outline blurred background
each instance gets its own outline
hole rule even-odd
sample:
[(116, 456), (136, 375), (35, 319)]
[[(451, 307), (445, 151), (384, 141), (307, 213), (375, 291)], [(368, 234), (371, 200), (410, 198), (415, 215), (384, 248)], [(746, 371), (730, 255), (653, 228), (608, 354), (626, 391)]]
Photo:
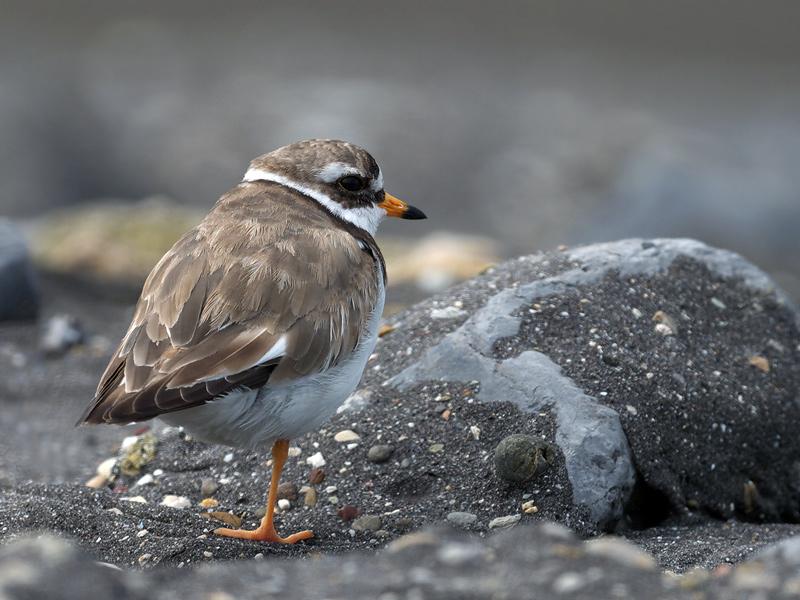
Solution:
[[(480, 236), (461, 240), (439, 236), (429, 240), (447, 256), (460, 246), (475, 254), (474, 264), (535, 250), (629, 236), (690, 236), (743, 253), (774, 274), (796, 298), (800, 290), (800, 8), (795, 1), (648, 1), (421, 2), (297, 2), (231, 1), (110, 2), (5, 0), (0, 32), (0, 213), (24, 222), (42, 263), (55, 268), (79, 267), (112, 276), (145, 273), (173, 239), (241, 177), (251, 157), (308, 136), (345, 138), (367, 147), (383, 166), (389, 191), (425, 209), (431, 219), (424, 224), (392, 223), (382, 233), (419, 240), (439, 231)], [(153, 222), (177, 219), (177, 227), (160, 233), (168, 240), (138, 239), (154, 251), (144, 256), (115, 256), (110, 244), (140, 235), (117, 227), (147, 216), (140, 208), (63, 222), (65, 209), (134, 206), (144, 199), (163, 212)], [(471, 268), (462, 264), (452, 273), (427, 274), (422, 286), (433, 289)], [(104, 250), (98, 223), (110, 238)]]
[(103, 456), (103, 442), (121, 435), (111, 428), (74, 431), (72, 426), (126, 325), (142, 279), (166, 249), (240, 179), (252, 157), (309, 136), (343, 138), (367, 147), (381, 163), (389, 191), (426, 210), (428, 221), (386, 223), (378, 239), (389, 257), (390, 311), (470, 275), (503, 258), (549, 248), (635, 236), (689, 236), (742, 253), (774, 275), (793, 297), (800, 298), (800, 9), (796, 1), (649, 0), (488, 2), (370, 2), (350, 0), (282, 3), (250, 0), (133, 2), (4, 0), (0, 20), (0, 269), (24, 263), (24, 238), (36, 264), (37, 286), (29, 289), (22, 270), (0, 282), (0, 318), (23, 317), (29, 321), (0, 323), (0, 483), (28, 478), (62, 480), (78, 476)]

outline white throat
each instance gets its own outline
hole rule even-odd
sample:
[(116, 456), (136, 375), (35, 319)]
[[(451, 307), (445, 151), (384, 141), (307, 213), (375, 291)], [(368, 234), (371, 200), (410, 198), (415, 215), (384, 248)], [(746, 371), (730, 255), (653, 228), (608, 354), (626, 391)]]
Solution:
[(366, 231), (374, 237), (380, 223), (386, 214), (385, 210), (377, 206), (366, 207), (346, 208), (339, 204), (323, 193), (278, 174), (261, 169), (251, 168), (244, 175), (243, 182), (268, 181), (277, 183), (295, 190), (313, 199), (329, 211), (340, 218)]

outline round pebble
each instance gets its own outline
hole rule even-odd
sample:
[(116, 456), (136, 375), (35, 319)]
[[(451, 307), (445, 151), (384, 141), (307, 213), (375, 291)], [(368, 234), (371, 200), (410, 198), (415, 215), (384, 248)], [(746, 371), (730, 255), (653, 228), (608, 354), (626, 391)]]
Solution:
[(518, 483), (528, 481), (547, 470), (551, 465), (554, 459), (554, 451), (551, 445), (545, 441), (534, 436), (522, 434), (514, 434), (504, 438), (496, 447), (494, 457), (495, 469), (497, 476), (506, 481)]
[(462, 528), (467, 528), (477, 523), (478, 519), (477, 515), (473, 513), (456, 511), (454, 512), (450, 512), (446, 517), (447, 522)]
[(357, 517), (360, 511), (357, 507), (350, 505), (344, 505), (338, 509), (337, 514), (339, 518), (346, 522), (351, 521)]
[(388, 461), (391, 457), (394, 451), (393, 447), (389, 445), (375, 445), (370, 448), (367, 455), (367, 459), (371, 462), (376, 463), (382, 463)]
[(316, 485), (322, 483), (324, 480), (326, 475), (324, 470), (320, 468), (315, 468), (310, 471), (308, 476), (309, 482)]
[(200, 490), (201, 496), (205, 498), (213, 496), (218, 489), (219, 485), (214, 479), (204, 478), (201, 482)]
[(291, 501), (295, 501), (298, 496), (298, 489), (295, 483), (289, 482), (284, 482), (279, 485), (277, 491), (277, 497), (279, 500), (284, 499)]
[(380, 529), (382, 524), (381, 517), (376, 515), (364, 515), (355, 519), (352, 524), (352, 528), (357, 531), (376, 531)]
[(355, 432), (351, 430), (343, 430), (338, 432), (334, 436), (334, 440), (341, 443), (357, 441), (361, 439), (359, 435)]
[(165, 495), (161, 502), (161, 505), (171, 507), (171, 508), (182, 509), (188, 508), (192, 505), (190, 499), (184, 496), (170, 495)]

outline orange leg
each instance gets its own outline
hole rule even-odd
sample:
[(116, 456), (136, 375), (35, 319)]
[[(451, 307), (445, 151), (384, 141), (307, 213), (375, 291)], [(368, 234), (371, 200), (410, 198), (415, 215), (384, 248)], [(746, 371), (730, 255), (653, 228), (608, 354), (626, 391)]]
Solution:
[(273, 464), (265, 516), (263, 518), (259, 527), (254, 530), (236, 530), (225, 528), (219, 528), (214, 531), (215, 534), (230, 537), (259, 541), (293, 544), (313, 537), (313, 532), (309, 530), (299, 532), (284, 538), (278, 536), (275, 530), (273, 521), (274, 515), (274, 510), (277, 500), (277, 491), (282, 470), (288, 455), (289, 440), (277, 440), (272, 448)]

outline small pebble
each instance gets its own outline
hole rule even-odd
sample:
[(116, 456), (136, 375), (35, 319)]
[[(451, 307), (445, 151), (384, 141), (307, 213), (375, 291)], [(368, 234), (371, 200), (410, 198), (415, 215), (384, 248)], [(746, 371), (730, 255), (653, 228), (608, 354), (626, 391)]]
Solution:
[(337, 510), (337, 514), (342, 521), (346, 522), (350, 522), (358, 516), (360, 512), (358, 508), (354, 506), (350, 505), (344, 505)]
[(120, 509), (116, 507), (113, 507), (105, 510), (107, 510), (107, 512), (110, 512), (116, 515), (122, 515), (123, 513)]
[(145, 553), (138, 558), (137, 561), (140, 566), (142, 566), (149, 562), (152, 558), (152, 554), (148, 553)]
[(205, 498), (200, 502), (200, 506), (204, 508), (213, 508), (218, 506), (219, 505), (219, 501), (213, 498)]
[(376, 531), (380, 529), (382, 524), (381, 517), (376, 515), (364, 515), (357, 518), (352, 522), (352, 528), (357, 531)]
[(63, 354), (73, 347), (84, 342), (86, 337), (82, 327), (77, 318), (69, 315), (57, 315), (50, 318), (45, 325), (45, 330), (40, 343), (40, 346), (44, 354), (49, 357), (55, 357)]
[(145, 486), (154, 483), (154, 478), (152, 474), (144, 474), (135, 484), (135, 486)]
[(289, 482), (284, 482), (279, 485), (277, 491), (277, 499), (285, 499), (291, 501), (297, 500), (298, 496), (298, 489), (295, 483)]
[(317, 452), (306, 459), (306, 463), (313, 468), (319, 468), (325, 466), (326, 462), (321, 452)]
[(136, 496), (132, 497), (124, 497), (120, 498), (121, 501), (134, 502), (138, 503), (147, 504), (147, 500), (144, 497), (140, 496)]
[(476, 514), (468, 512), (462, 512), (457, 511), (453, 512), (450, 512), (446, 517), (447, 522), (462, 528), (467, 528), (476, 524), (478, 520), (478, 518)]
[(473, 425), (469, 427), (470, 434), (473, 438), (473, 439), (477, 441), (480, 440), (481, 429), (477, 426)]
[(748, 361), (750, 365), (756, 368), (764, 373), (770, 373), (770, 364), (768, 359), (759, 355), (755, 355), (750, 357)]
[(242, 518), (230, 512), (216, 511), (215, 512), (199, 513), (201, 517), (212, 520), (220, 521), (234, 528), (239, 528), (242, 523)]
[(521, 519), (521, 514), (516, 514), (496, 518), (491, 520), (488, 525), (489, 529), (498, 529), (509, 528), (515, 526)]
[(408, 517), (401, 517), (395, 520), (394, 525), (395, 529), (402, 532), (411, 529), (414, 524), (413, 518)]
[(725, 310), (727, 307), (722, 301), (715, 297), (712, 297), (710, 301), (712, 305), (721, 310)]
[(656, 562), (652, 555), (649, 554), (637, 546), (619, 537), (609, 535), (593, 539), (585, 543), (585, 549), (587, 554), (597, 556), (601, 556), (627, 566), (635, 567), (646, 570), (651, 570), (656, 568)]
[(338, 432), (334, 436), (334, 440), (341, 443), (352, 442), (356, 441), (362, 438), (355, 432), (351, 430), (343, 430)]
[(203, 551), (203, 556), (206, 558), (213, 558), (213, 553), (209, 551)]
[(138, 534), (136, 534), (138, 538), (141, 538), (145, 536), (149, 533), (147, 529), (141, 529), (141, 530), (136, 533)]
[(161, 501), (161, 505), (171, 507), (171, 508), (182, 509), (188, 508), (192, 505), (190, 499), (184, 496), (170, 495), (165, 495)]
[(554, 451), (551, 445), (538, 437), (522, 434), (512, 434), (500, 441), (495, 450), (494, 457), (495, 470), (498, 477), (507, 481), (518, 483), (528, 481), (548, 470), (554, 460)]
[(288, 499), (284, 498), (282, 498), (278, 500), (277, 504), (278, 508), (282, 511), (286, 511), (290, 509), (291, 507), (291, 503)]
[(382, 445), (375, 445), (370, 448), (367, 455), (367, 459), (371, 462), (376, 463), (382, 463), (388, 461), (391, 457), (394, 451), (393, 446), (381, 444)]
[(429, 452), (434, 453), (439, 453), (443, 451), (445, 446), (441, 443), (433, 443), (429, 448)]
[(296, 457), (301, 456), (302, 452), (301, 448), (297, 447), (290, 447), (288, 450), (288, 456), (291, 457)]
[(306, 492), (304, 496), (304, 505), (310, 507), (316, 506), (317, 500), (317, 491), (313, 488), (309, 488)]
[(338, 487), (334, 485), (330, 485), (325, 488), (325, 493), (330, 494), (332, 494), (338, 491)]
[(317, 485), (323, 482), (326, 476), (324, 470), (320, 468), (315, 468), (310, 471), (308, 478), (310, 483)]
[(224, 462), (228, 463), (232, 462), (234, 458), (234, 454), (232, 453), (228, 453), (224, 455), (223, 460)]
[(533, 500), (522, 503), (522, 511), (526, 514), (534, 514), (538, 512), (538, 508)]
[(201, 480), (200, 493), (202, 497), (207, 498), (213, 496), (219, 488), (219, 484), (213, 479), (205, 478)]

